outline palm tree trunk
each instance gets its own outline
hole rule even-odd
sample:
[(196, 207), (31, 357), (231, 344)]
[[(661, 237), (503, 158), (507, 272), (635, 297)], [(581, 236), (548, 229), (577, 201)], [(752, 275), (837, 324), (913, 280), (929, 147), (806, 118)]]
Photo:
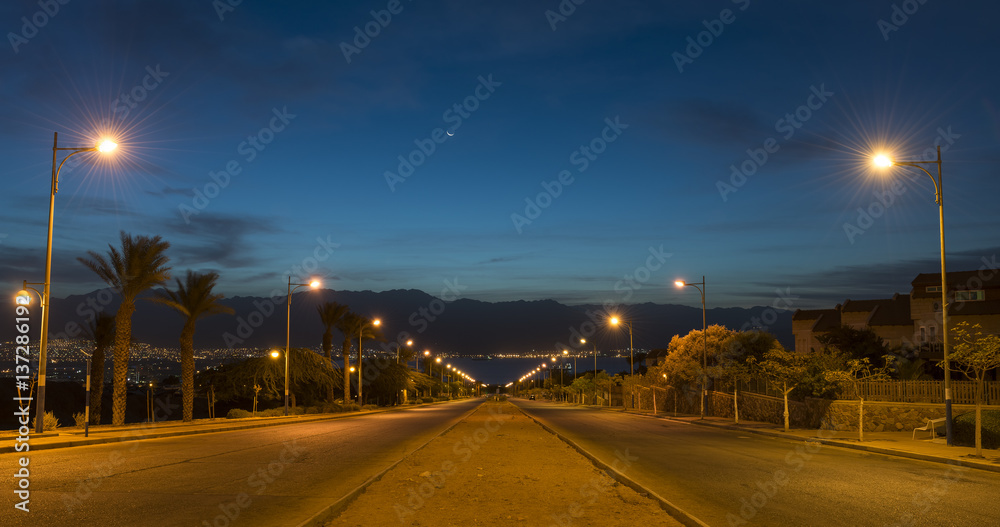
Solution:
[(106, 346), (96, 346), (93, 354), (91, 358), (91, 364), (90, 423), (92, 425), (99, 425), (101, 418), (103, 390), (104, 386), (104, 381), (106, 350)]
[(194, 374), (195, 366), (193, 346), (193, 342), (195, 331), (195, 319), (188, 318), (181, 332), (180, 340), (181, 354), (183, 417), (183, 422), (189, 422), (193, 420), (194, 390)]
[(127, 391), (127, 376), (130, 357), (131, 329), (131, 317), (135, 309), (134, 298), (123, 298), (121, 305), (116, 315), (114, 355), (113, 359), (113, 414), (112, 425), (124, 425), (126, 407)]
[(346, 335), (342, 347), (343, 369), (343, 377), (344, 399), (345, 405), (349, 403), (351, 398), (350, 381), (350, 355), (349, 353), (351, 340)]

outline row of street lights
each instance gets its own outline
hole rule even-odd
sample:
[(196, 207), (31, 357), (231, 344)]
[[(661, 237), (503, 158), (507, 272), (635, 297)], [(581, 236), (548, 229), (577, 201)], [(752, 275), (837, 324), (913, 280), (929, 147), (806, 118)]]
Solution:
[[(58, 147), (58, 132), (55, 131), (52, 152), (52, 165), (44, 282), (31, 284), (44, 286), (40, 295), (41, 313), (41, 333), (39, 347), (38, 388), (35, 433), (42, 433), (44, 429), (48, 328), (51, 291), (51, 273), (55, 196), (58, 191), (58, 179), (61, 168), (69, 158), (80, 153), (95, 152), (109, 154), (117, 150), (118, 144), (113, 140), (105, 139), (91, 147)], [(919, 169), (929, 176), (935, 188), (935, 201), (938, 206), (940, 239), (942, 338), (947, 444), (953, 445), (952, 404), (950, 376), (948, 321), (948, 309), (943, 201), (942, 164), (940, 146), (937, 147), (937, 160), (927, 161), (921, 160), (901, 161), (884, 154), (877, 155), (873, 160), (877, 167), (905, 166)], [(288, 415), (288, 374), (291, 296), (294, 290), (303, 287), (318, 288), (319, 282), (314, 280), (307, 284), (292, 283), (289, 276), (288, 284), (285, 359), (285, 414)], [(703, 352), (703, 370), (707, 368), (707, 335), (705, 297), (705, 277), (699, 283), (690, 283), (679, 280), (674, 283), (679, 287), (691, 286), (698, 289), (702, 298), (704, 347)], [(634, 374), (632, 335), (632, 325), (613, 316), (612, 324), (623, 324), (629, 329), (630, 343), (630, 374)], [(358, 397), (361, 402), (361, 359), (363, 355), (361, 347), (363, 328), (359, 337)], [(705, 405), (707, 396), (706, 375), (703, 371), (702, 380), (701, 417), (704, 418)], [(30, 298), (25, 281), (23, 290), (18, 294), (19, 301)], [(937, 178), (932, 174), (922, 165), (937, 165)], [(58, 155), (61, 150), (69, 153), (59, 162)], [(380, 322), (377, 318), (371, 323), (377, 327)], [(424, 351), (425, 358), (430, 356), (429, 351)], [(595, 345), (595, 375), (597, 370)]]

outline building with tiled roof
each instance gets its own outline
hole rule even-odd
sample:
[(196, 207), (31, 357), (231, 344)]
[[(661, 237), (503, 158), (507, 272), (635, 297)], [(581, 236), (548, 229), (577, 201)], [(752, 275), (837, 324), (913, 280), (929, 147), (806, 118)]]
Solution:
[[(819, 310), (798, 310), (793, 315), (793, 330), (796, 351), (802, 353), (822, 349), (817, 337), (835, 327), (846, 326), (858, 329), (870, 328), (890, 345), (930, 352), (931, 357), (940, 352), (941, 336), (941, 284), (940, 273), (919, 274), (911, 283), (912, 289), (908, 296), (897, 294), (888, 299), (862, 300), (847, 300), (833, 309)], [(948, 306), (949, 322), (952, 327), (959, 322), (979, 323), (987, 333), (1000, 334), (1000, 269), (982, 269), (977, 271), (951, 272), (947, 274), (949, 297)]]

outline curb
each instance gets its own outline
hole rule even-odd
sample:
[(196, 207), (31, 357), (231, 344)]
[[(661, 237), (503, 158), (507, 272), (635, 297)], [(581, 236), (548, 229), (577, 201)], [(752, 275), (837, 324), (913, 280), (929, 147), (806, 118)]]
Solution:
[[(145, 430), (140, 427), (129, 429), (123, 429), (121, 435), (105, 437), (77, 438), (69, 438), (64, 441), (41, 444), (30, 444), (30, 451), (36, 451), (123, 442), (224, 432), (327, 420), (335, 420), (403, 410), (438, 404), (442, 404), (453, 401), (442, 401), (420, 405), (410, 405), (358, 412), (324, 415), (306, 418), (294, 418), (290, 419), (283, 416), (275, 418), (252, 418), (254, 422), (223, 424), (213, 428), (181, 430), (151, 430), (147, 433), (137, 433)], [(0, 454), (15, 452), (16, 445), (0, 446)], [(31, 438), (44, 437), (52, 437), (51, 433), (45, 433), (39, 436), (32, 435)], [(173, 425), (178, 427), (192, 425)], [(17, 436), (13, 436), (9, 439), (13, 440)], [(7, 438), (2, 439), (5, 443)]]
[(458, 425), (480, 408), (485, 401), (482, 401), (457, 419), (443, 430), (413, 450), (407, 453), (397, 460), (330, 505), (298, 525), (297, 527), (306, 527), (321, 526), (326, 522), (335, 518), (341, 513), (370, 486), (381, 479), (385, 474), (397, 466), (406, 459)]
[(653, 415), (634, 412), (630, 412), (626, 409), (620, 409), (608, 408), (608, 410), (644, 417), (669, 420), (674, 422), (704, 426), (766, 436), (794, 441), (807, 442), (816, 442), (828, 446), (833, 446), (879, 454), (899, 457), (942, 464), (953, 465), (1000, 473), (1000, 465), (993, 464), (983, 461), (964, 459), (955, 459), (928, 454), (924, 454), (869, 445), (860, 444), (834, 439), (827, 439), (815, 437), (803, 437), (782, 432), (743, 427), (733, 424), (723, 424), (696, 420), (690, 421), (668, 416)]
[(689, 527), (708, 527), (708, 525), (689, 513), (678, 507), (652, 490), (646, 488), (623, 474), (574, 442), (543, 423), (518, 406), (514, 405), (520, 412), (547, 431), (558, 438), (585, 457), (611, 477), (620, 483), (629, 487), (636, 491), (649, 497), (658, 502), (661, 508), (677, 521)]

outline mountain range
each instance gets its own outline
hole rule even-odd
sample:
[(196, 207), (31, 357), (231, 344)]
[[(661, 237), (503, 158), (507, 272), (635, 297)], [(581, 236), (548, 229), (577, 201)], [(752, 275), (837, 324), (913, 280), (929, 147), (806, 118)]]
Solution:
[[(392, 290), (383, 292), (318, 290), (295, 292), (291, 305), (291, 346), (320, 347), (323, 329), (316, 307), (327, 300), (348, 305), (354, 313), (382, 320), (383, 334), (390, 343), (413, 339), (415, 348), (458, 355), (546, 352), (581, 348), (580, 338), (587, 338), (583, 350), (592, 350), (595, 343), (600, 351), (629, 349), (629, 329), (608, 325), (607, 312), (599, 305), (565, 305), (553, 300), (490, 302), (461, 298), (448, 302), (418, 290)], [(232, 297), (220, 301), (235, 310), (235, 315), (215, 315), (199, 320), (194, 345), (199, 349), (285, 346), (287, 298), (283, 295), (275, 297)], [(665, 348), (672, 337), (702, 327), (702, 308), (677, 305), (645, 303), (621, 306), (613, 312), (631, 324), (634, 349)], [(60, 299), (52, 298), (50, 338), (84, 337), (83, 328), (100, 310), (114, 315), (121, 300), (108, 288)], [(161, 347), (176, 347), (183, 319), (177, 311), (149, 301), (151, 291), (141, 296), (132, 320), (133, 340)], [(735, 330), (752, 328), (769, 330), (787, 347), (792, 345), (791, 312), (759, 306), (750, 308), (712, 308), (707, 311), (707, 324), (721, 324)], [(14, 337), (13, 323), (0, 326), (0, 339), (7, 342)], [(344, 336), (334, 330), (334, 347), (338, 350)], [(32, 329), (40, 327), (37, 309), (32, 311)], [(366, 348), (379, 346), (366, 341)]]

